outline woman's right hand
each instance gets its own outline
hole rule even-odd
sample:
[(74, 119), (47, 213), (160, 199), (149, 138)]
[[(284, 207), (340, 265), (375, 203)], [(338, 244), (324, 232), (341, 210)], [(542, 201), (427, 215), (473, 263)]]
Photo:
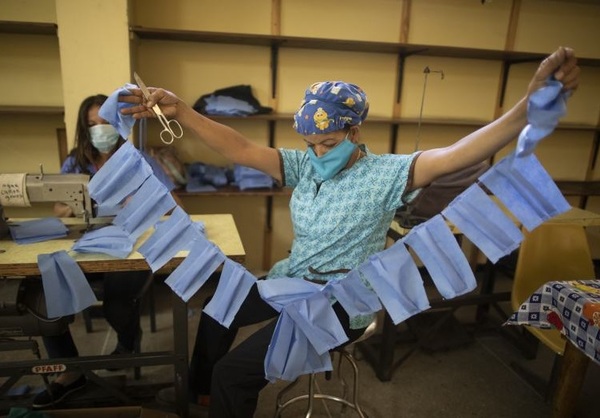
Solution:
[(127, 89), (132, 93), (129, 95), (119, 95), (119, 102), (128, 103), (132, 105), (121, 109), (121, 113), (125, 115), (130, 115), (137, 119), (157, 117), (151, 108), (156, 104), (158, 104), (162, 112), (166, 117), (171, 118), (177, 117), (178, 109), (183, 103), (176, 95), (169, 91), (159, 88), (149, 87), (150, 95), (149, 100), (146, 100), (141, 90), (133, 88)]
[(73, 217), (74, 215), (73, 211), (70, 206), (69, 206), (65, 203), (60, 202), (56, 202), (54, 205), (53, 210), (55, 216), (60, 218)]

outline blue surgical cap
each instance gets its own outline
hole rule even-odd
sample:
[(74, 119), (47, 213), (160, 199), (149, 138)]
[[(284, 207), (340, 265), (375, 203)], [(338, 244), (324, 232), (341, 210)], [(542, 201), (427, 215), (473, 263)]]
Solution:
[(323, 134), (343, 129), (347, 126), (360, 125), (367, 115), (369, 106), (365, 92), (359, 86), (341, 81), (326, 81), (312, 84), (305, 92), (305, 96), (299, 109), (294, 116), (294, 129), (302, 135)]

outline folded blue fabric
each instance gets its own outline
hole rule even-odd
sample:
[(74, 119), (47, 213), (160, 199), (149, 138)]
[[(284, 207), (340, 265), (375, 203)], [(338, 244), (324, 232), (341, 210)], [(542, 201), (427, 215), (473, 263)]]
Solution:
[(287, 311), (283, 310), (280, 314), (264, 361), (265, 379), (271, 382), (281, 379), (291, 381), (304, 374), (332, 371), (331, 357), (328, 352), (319, 355), (306, 336), (289, 315)]
[(120, 204), (127, 197), (137, 190), (147, 178), (153, 174), (152, 169), (136, 148), (129, 142), (125, 142), (108, 160), (96, 174), (91, 179), (88, 185), (88, 190), (91, 198), (95, 200), (98, 204), (107, 207), (113, 207)]
[(333, 297), (340, 303), (351, 319), (358, 316), (368, 315), (377, 312), (383, 308), (376, 293), (365, 285), (360, 277), (358, 270), (351, 270), (344, 279), (338, 280), (330, 280), (325, 286), (323, 293), (329, 297)]
[(131, 95), (130, 88), (138, 88), (137, 85), (126, 83), (124, 86), (116, 90), (111, 94), (100, 108), (98, 113), (100, 117), (107, 121), (116, 128), (122, 138), (127, 139), (135, 122), (135, 120), (132, 115), (124, 115), (119, 112), (123, 109), (136, 105), (132, 103), (119, 102), (118, 99), (119, 95)]
[(257, 288), (262, 299), (279, 312), (287, 305), (298, 300), (304, 299), (317, 292), (321, 291), (322, 287), (321, 285), (310, 282), (297, 278), (283, 277), (257, 281)]
[(76, 262), (64, 251), (60, 251), (49, 254), (42, 254), (38, 255), (38, 266), (41, 273), (48, 317), (53, 318), (71, 315), (80, 312), (98, 301), (97, 300), (83, 272)]
[(155, 272), (163, 266), (180, 251), (188, 248), (191, 242), (204, 237), (193, 224), (188, 214), (177, 206), (168, 219), (156, 227), (154, 233), (139, 247), (138, 252), (144, 256), (152, 271)]
[(55, 239), (64, 237), (68, 234), (68, 229), (59, 218), (51, 217), (39, 219), (14, 223), (9, 223), (9, 230), (14, 241), (18, 244), (27, 244)]
[(514, 214), (514, 215), (529, 232), (546, 220), (569, 210), (570, 206), (552, 179), (533, 153), (522, 157), (516, 157), (513, 153), (496, 164), (478, 179)]
[(210, 115), (240, 116), (247, 116), (256, 113), (258, 109), (249, 104), (245, 101), (227, 96), (216, 95), (212, 95), (206, 98), (206, 113)]
[(407, 244), (413, 249), (430, 274), (433, 281), (441, 295), (447, 299), (456, 297), (473, 290), (476, 286), (476, 280), (464, 254), (442, 216), (438, 214), (424, 223), (413, 228), (403, 240)]
[(563, 86), (561, 82), (552, 78), (547, 81), (547, 85), (539, 89), (531, 94), (528, 100), (527, 114), (528, 124), (521, 132), (519, 136), (515, 152), (518, 157), (529, 155), (535, 148), (540, 140), (552, 133), (558, 124), (559, 120), (566, 112), (566, 101), (567, 97), (566, 93), (561, 92)]
[(122, 259), (127, 258), (132, 251), (135, 240), (130, 234), (119, 226), (109, 225), (104, 227), (87, 232), (78, 240), (73, 245), (72, 250), (81, 253), (101, 253), (110, 255), (114, 257)]
[(202, 287), (214, 271), (224, 262), (226, 258), (219, 248), (203, 236), (201, 236), (192, 243), (190, 251), (188, 255), (183, 261), (169, 276), (165, 282), (180, 298), (186, 302)]
[(241, 190), (260, 188), (272, 188), (273, 184), (273, 178), (265, 173), (261, 171), (248, 167), (235, 164), (233, 170), (235, 182)]
[(416, 265), (409, 252), (402, 241), (398, 241), (389, 248), (369, 257), (367, 261), (360, 265), (358, 269), (366, 278), (377, 294), (393, 322), (397, 324), (418, 313), (430, 307), (421, 276)]
[(498, 259), (509, 254), (515, 250), (523, 239), (523, 235), (517, 226), (512, 221), (477, 184), (473, 184), (456, 198), (442, 211), (442, 215), (455, 225), (471, 242), (481, 250), (492, 263), (496, 263)]
[(205, 306), (204, 312), (226, 328), (230, 326), (251, 288), (256, 282), (256, 278), (241, 265), (229, 259), (226, 259), (224, 265), (217, 288), (211, 301)]
[(318, 354), (323, 354), (334, 348), (343, 344), (349, 340), (328, 298), (322, 292), (317, 292), (304, 299), (301, 299), (287, 305), (283, 308), (307, 338)]
[(135, 241), (149, 228), (157, 222), (166, 213), (177, 205), (171, 194), (165, 186), (155, 176), (150, 175), (114, 219), (113, 223), (120, 226), (131, 235)]
[(202, 186), (208, 186), (221, 187), (227, 185), (230, 181), (230, 177), (233, 177), (231, 170), (227, 168), (204, 163), (198, 162), (187, 165), (186, 169), (188, 180), (193, 183), (192, 187), (198, 188)]

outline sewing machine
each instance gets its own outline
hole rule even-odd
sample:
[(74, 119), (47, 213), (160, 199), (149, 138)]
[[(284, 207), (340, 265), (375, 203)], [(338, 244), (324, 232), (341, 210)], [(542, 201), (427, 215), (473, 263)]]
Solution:
[[(33, 205), (37, 203), (60, 202), (70, 207), (74, 216), (80, 219), (88, 226), (95, 221), (90, 197), (88, 191), (89, 176), (81, 174), (41, 174), (0, 174), (0, 239), (9, 235), (8, 222), (4, 215), (4, 206), (20, 207)], [(0, 280), (0, 338), (9, 338), (22, 336), (55, 335), (63, 331), (71, 318), (63, 318), (56, 320), (45, 320), (46, 312), (41, 281), (37, 278), (26, 279), (22, 278), (15, 279), (8, 278)], [(0, 345), (0, 350), (5, 349)]]
[(70, 207), (74, 216), (80, 219), (87, 225), (94, 223), (95, 218), (91, 200), (88, 191), (89, 176), (82, 174), (27, 174), (24, 178), (24, 185), (22, 179), (12, 175), (6, 175), (0, 174), (0, 192), (2, 196), (0, 203), (0, 239), (9, 233), (3, 211), (3, 207), (28, 206), (38, 203), (57, 202), (63, 203)]
[(26, 192), (31, 203), (42, 202), (62, 202), (70, 207), (75, 217), (82, 218), (87, 223), (93, 218), (93, 214), (91, 200), (89, 196), (87, 186), (89, 182), (89, 176), (82, 174), (45, 174), (27, 174), (26, 179)]

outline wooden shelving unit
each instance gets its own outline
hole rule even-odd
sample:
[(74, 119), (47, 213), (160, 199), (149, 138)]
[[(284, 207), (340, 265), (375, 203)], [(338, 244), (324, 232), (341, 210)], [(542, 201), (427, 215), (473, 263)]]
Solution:
[[(404, 73), (405, 59), (411, 56), (425, 56), (498, 61), (502, 63), (502, 74), (498, 91), (497, 104), (498, 109), (502, 109), (510, 66), (514, 64), (526, 62), (538, 62), (545, 58), (544, 54), (529, 52), (467, 48), (433, 45), (423, 45), (398, 42), (380, 42), (309, 37), (287, 36), (276, 34), (276, 29), (271, 35), (154, 28), (135, 25), (130, 27), (131, 36), (142, 42), (146, 40), (226, 44), (264, 47), (270, 49), (270, 75), (271, 97), (277, 101), (278, 94), (277, 90), (279, 71), (279, 52), (285, 48), (294, 48), (368, 53), (391, 54), (397, 57), (397, 89), (395, 93), (396, 101), (400, 102)], [(389, 125), (389, 152), (395, 152), (401, 126), (408, 125), (466, 126), (476, 129), (492, 122), (490, 120), (439, 118), (425, 118), (420, 121), (416, 118), (401, 117), (378, 117), (370, 116), (364, 125), (378, 124)], [(286, 196), (286, 189), (265, 191), (245, 192), (234, 189), (222, 189), (214, 192), (192, 194), (180, 192), (181, 196), (265, 196), (267, 207), (267, 231), (265, 231), (265, 249), (270, 247), (272, 200), (274, 196)], [(274, 113), (244, 117), (248, 120), (262, 121), (268, 123), (268, 131), (269, 145), (275, 146), (276, 123), (292, 121), (294, 116), (290, 113), (277, 113), (276, 108)], [(598, 125), (568, 124), (560, 124), (558, 130), (595, 131), (594, 153), (598, 152), (600, 138)], [(578, 63), (583, 66), (600, 67), (600, 59), (582, 57)], [(241, 119), (236, 117), (209, 116), (213, 119), (226, 124), (230, 121)], [(265, 255), (263, 267), (268, 268), (272, 261)], [(579, 188), (582, 194), (587, 193), (588, 188)], [(595, 155), (590, 157), (590, 162), (596, 159)], [(273, 26), (278, 27), (278, 21)]]
[(9, 115), (29, 115), (33, 116), (54, 115), (64, 115), (64, 108), (61, 106), (12, 106), (0, 105), (0, 114)]

